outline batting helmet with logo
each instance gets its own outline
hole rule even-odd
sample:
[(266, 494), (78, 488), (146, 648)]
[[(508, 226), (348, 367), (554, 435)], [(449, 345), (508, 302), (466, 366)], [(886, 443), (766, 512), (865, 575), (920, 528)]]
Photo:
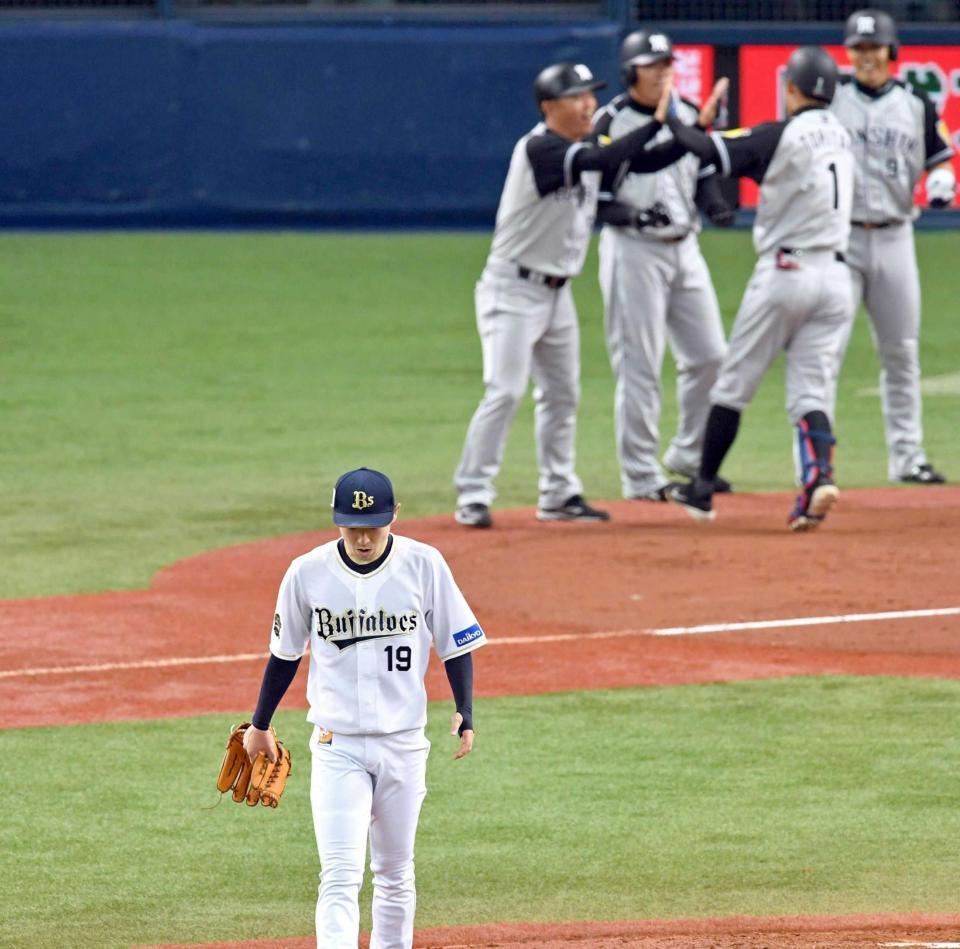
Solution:
[(576, 95), (586, 91), (591, 91), (605, 87), (607, 82), (595, 79), (590, 69), (586, 65), (563, 62), (546, 67), (537, 75), (533, 86), (536, 103), (540, 105), (543, 101)]
[(851, 14), (846, 22), (844, 38), (844, 44), (849, 47), (864, 43), (869, 43), (889, 47), (891, 60), (896, 59), (899, 43), (895, 22), (889, 13), (876, 9), (861, 9)]
[(826, 51), (817, 46), (805, 46), (797, 49), (792, 53), (787, 63), (785, 74), (787, 79), (793, 82), (802, 93), (812, 99), (829, 104), (833, 99), (838, 79), (838, 68), (836, 63)]
[(662, 60), (673, 60), (673, 44), (668, 35), (660, 31), (640, 30), (628, 35), (621, 44), (620, 53), (621, 79), (628, 88), (636, 82), (635, 66), (646, 66)]

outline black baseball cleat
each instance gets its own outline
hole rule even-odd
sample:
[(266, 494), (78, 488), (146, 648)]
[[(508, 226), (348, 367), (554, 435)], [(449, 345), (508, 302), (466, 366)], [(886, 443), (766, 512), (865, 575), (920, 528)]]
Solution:
[(823, 521), (838, 499), (839, 495), (839, 490), (829, 478), (821, 477), (797, 496), (795, 505), (787, 520), (788, 527), (793, 531), (807, 531), (817, 528)]
[(713, 520), (716, 516), (712, 508), (712, 493), (708, 492), (697, 493), (695, 482), (692, 481), (686, 484), (674, 485), (670, 491), (670, 500), (684, 508), (691, 517), (698, 521), (704, 522)]
[(471, 503), (462, 506), (458, 506), (454, 515), (457, 523), (465, 526), (477, 528), (490, 528), (493, 522), (489, 507), (481, 503)]
[[(713, 494), (721, 494), (734, 493), (734, 486), (728, 480), (718, 475), (714, 478), (713, 485)], [(671, 471), (693, 481), (698, 477), (698, 471), (687, 468), (688, 469), (679, 468), (668, 465), (665, 460), (666, 467)], [(667, 486), (668, 490), (677, 483), (675, 482)]]
[(734, 486), (728, 481), (722, 477), (718, 476), (714, 479), (713, 488), (713, 492), (716, 494), (734, 493)]
[(929, 485), (946, 483), (946, 477), (935, 469), (928, 463), (916, 465), (908, 472), (899, 479), (900, 483)]
[(669, 490), (674, 486), (675, 482), (670, 482), (657, 488), (626, 496), (628, 500), (636, 500), (656, 502), (669, 502)]
[(570, 498), (559, 508), (539, 508), (536, 515), (537, 519), (541, 521), (566, 521), (597, 522), (610, 521), (610, 513), (591, 507), (581, 495), (575, 495)]

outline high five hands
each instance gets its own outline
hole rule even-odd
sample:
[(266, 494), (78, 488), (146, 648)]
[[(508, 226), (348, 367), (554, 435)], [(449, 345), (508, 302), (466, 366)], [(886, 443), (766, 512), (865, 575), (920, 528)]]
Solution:
[(715, 121), (719, 108), (721, 102), (727, 93), (729, 86), (729, 79), (726, 77), (721, 77), (715, 84), (711, 94), (701, 108), (698, 119), (698, 123), (701, 128), (709, 128)]

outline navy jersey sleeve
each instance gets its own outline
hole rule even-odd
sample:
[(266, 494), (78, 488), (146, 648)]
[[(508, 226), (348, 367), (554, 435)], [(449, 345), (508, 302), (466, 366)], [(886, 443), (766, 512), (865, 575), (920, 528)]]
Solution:
[(760, 184), (771, 162), (787, 123), (783, 121), (766, 123), (747, 129), (738, 129), (722, 133), (712, 133), (710, 137), (716, 150), (720, 172), (726, 177), (748, 177)]
[[(601, 181), (599, 202), (600, 206), (612, 201), (616, 190), (626, 170), (624, 162), (619, 166), (609, 168), (603, 171)], [(613, 119), (616, 113), (614, 101), (598, 111), (593, 117), (593, 129), (591, 140), (597, 142), (611, 140), (609, 134)]]
[(935, 105), (923, 90), (910, 86), (911, 91), (922, 101), (924, 108), (923, 127), (924, 125), (925, 167), (929, 168), (948, 160), (954, 153), (949, 132), (945, 123), (938, 116)]
[(715, 226), (732, 226), (735, 218), (734, 209), (727, 201), (720, 186), (720, 178), (713, 165), (701, 166), (695, 197), (695, 204), (710, 220)]
[(630, 171), (638, 173), (654, 173), (672, 164), (687, 153), (687, 149), (676, 139), (646, 149), (630, 161)]
[(569, 169), (568, 159), (572, 159), (572, 155), (578, 144), (569, 141), (553, 133), (547, 132), (529, 137), (526, 146), (527, 156), (532, 168), (538, 193), (542, 197), (575, 182), (566, 180)]
[(532, 167), (538, 192), (542, 197), (563, 187), (572, 187), (577, 183), (581, 172), (591, 170), (603, 172), (614, 171), (625, 161), (631, 161), (642, 153), (646, 145), (662, 127), (660, 122), (655, 120), (612, 142), (595, 133), (583, 141), (572, 142), (550, 131), (529, 137), (526, 145), (527, 155)]

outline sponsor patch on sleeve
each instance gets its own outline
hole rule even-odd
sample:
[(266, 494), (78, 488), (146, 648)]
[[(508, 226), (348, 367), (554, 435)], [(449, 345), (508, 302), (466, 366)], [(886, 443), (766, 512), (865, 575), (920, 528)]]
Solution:
[(479, 624), (476, 623), (469, 627), (453, 634), (453, 640), (457, 648), (461, 648), (475, 641), (484, 637), (484, 633)]

